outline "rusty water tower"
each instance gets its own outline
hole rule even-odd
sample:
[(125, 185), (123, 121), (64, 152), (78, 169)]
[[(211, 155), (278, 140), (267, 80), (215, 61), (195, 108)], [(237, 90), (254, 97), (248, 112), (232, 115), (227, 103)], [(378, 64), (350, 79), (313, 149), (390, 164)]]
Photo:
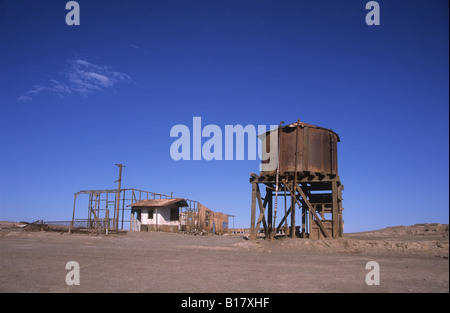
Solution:
[[(343, 186), (338, 175), (337, 144), (340, 140), (339, 135), (330, 129), (299, 122), (283, 126), (281, 121), (279, 128), (264, 133), (259, 136), (262, 141), (262, 154), (261, 171), (259, 175), (251, 173), (250, 183), (252, 187), (251, 226), (251, 237), (255, 239), (262, 224), (266, 238), (272, 238), (277, 234), (283, 233), (292, 237), (298, 236), (313, 239), (342, 237), (343, 233), (342, 206), (342, 194)], [(297, 208), (301, 214), (301, 225), (296, 227), (296, 218)], [(263, 196), (259, 184), (265, 185), (265, 195)], [(256, 221), (256, 210), (259, 206), (259, 215)], [(277, 213), (282, 215), (281, 219), (277, 221)]]

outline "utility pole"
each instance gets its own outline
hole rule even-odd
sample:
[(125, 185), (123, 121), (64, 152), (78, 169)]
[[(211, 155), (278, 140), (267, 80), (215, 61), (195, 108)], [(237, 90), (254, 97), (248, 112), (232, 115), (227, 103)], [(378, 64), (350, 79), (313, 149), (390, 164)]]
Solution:
[(117, 200), (116, 207), (116, 211), (114, 223), (114, 227), (117, 231), (119, 227), (119, 221), (120, 203), (120, 196), (121, 188), (122, 172), (122, 168), (125, 167), (124, 165), (120, 164), (114, 164), (119, 167), (119, 179), (114, 182), (114, 183), (118, 182), (118, 187), (116, 199)]

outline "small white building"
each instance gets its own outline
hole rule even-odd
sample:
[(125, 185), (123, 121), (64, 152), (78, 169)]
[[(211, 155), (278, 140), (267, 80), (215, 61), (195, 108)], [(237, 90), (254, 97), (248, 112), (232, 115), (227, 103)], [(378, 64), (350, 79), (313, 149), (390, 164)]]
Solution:
[(177, 232), (180, 227), (180, 207), (187, 207), (188, 205), (185, 199), (181, 198), (174, 198), (170, 199), (147, 199), (136, 202), (129, 205), (131, 208), (131, 230), (136, 231), (147, 228), (145, 229), (149, 231), (158, 231)]

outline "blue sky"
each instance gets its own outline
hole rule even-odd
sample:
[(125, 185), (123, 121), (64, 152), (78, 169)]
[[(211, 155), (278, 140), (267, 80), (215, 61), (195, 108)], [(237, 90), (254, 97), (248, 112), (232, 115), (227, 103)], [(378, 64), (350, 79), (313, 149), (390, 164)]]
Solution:
[(177, 124), (192, 125), (193, 116), (201, 116), (203, 125), (267, 125), (301, 121), (333, 129), (342, 137), (338, 147), (340, 177), (343, 185), (345, 231), (362, 231), (390, 226), (430, 222), (449, 223), (449, 1), (380, 1), (380, 26), (367, 26), (365, 1), (221, 0), (80, 1), (80, 26), (66, 26), (66, 1), (2, 0), (0, 4), (0, 123), (2, 148), (0, 171), (0, 220), (69, 220), (71, 216), (74, 192), (85, 189), (115, 188), (118, 170), (114, 163), (124, 163), (123, 186), (195, 199), (212, 209), (235, 215), (235, 227), (249, 227), (251, 195), (250, 173), (259, 171), (259, 161), (173, 161), (170, 156), (170, 129)]

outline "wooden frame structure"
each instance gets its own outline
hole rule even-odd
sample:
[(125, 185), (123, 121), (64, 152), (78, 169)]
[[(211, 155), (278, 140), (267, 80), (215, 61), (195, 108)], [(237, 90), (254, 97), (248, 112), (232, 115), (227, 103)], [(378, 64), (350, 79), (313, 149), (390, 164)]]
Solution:
[[(276, 174), (263, 172), (259, 175), (251, 173), (250, 183), (252, 184), (251, 225), (250, 233), (252, 239), (256, 239), (261, 229), (266, 238), (273, 238), (283, 230), (287, 236), (287, 232), (293, 238), (298, 236), (311, 239), (334, 238), (342, 237), (343, 233), (342, 206), (342, 191), (344, 187), (341, 183), (338, 175), (304, 171), (302, 172), (291, 172), (279, 173), (278, 180)], [(278, 184), (278, 197), (284, 198), (284, 215), (276, 227), (277, 206), (274, 207), (275, 190)], [(301, 213), (301, 226), (296, 227), (296, 216), (297, 207)], [(265, 186), (265, 196), (262, 195), (260, 185)], [(259, 209), (259, 214), (256, 221), (256, 209), (257, 205)], [(288, 219), (290, 219), (290, 226), (288, 227)]]
[[(120, 189), (120, 193), (117, 189), (84, 190), (74, 193), (73, 213), (69, 228), (69, 235), (73, 228), (77, 227), (94, 231), (103, 231), (107, 232), (111, 230), (124, 230), (124, 225), (130, 225), (129, 228), (131, 231), (131, 208), (126, 206), (145, 199), (173, 199), (172, 195), (163, 194), (131, 188), (127, 189)], [(77, 199), (83, 195), (87, 195), (87, 219), (76, 218)], [(180, 208), (180, 215), (185, 215), (189, 214), (193, 217), (198, 219), (198, 202), (194, 200), (184, 199), (189, 203), (187, 207)], [(126, 218), (130, 215), (130, 219)], [(194, 226), (196, 222), (192, 222)]]

